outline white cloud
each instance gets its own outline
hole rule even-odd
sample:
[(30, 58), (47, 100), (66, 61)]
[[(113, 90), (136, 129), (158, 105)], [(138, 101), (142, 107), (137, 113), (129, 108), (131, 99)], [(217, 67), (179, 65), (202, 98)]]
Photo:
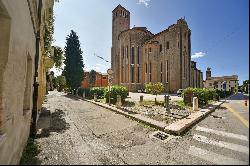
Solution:
[(140, 4), (146, 5), (144, 6), (147, 7), (149, 6), (149, 2), (152, 0), (139, 0), (137, 4), (141, 5)]
[(200, 52), (196, 53), (190, 57), (194, 59), (204, 57), (206, 54), (203, 52)]

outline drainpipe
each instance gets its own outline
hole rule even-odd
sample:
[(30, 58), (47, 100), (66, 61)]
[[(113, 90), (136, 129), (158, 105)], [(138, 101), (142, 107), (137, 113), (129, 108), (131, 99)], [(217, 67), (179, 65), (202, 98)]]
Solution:
[(32, 114), (32, 118), (30, 130), (30, 136), (34, 138), (36, 134), (37, 128), (37, 115), (38, 109), (37, 111), (38, 94), (38, 89), (39, 85), (38, 80), (38, 69), (39, 59), (40, 41), (40, 34), (41, 16), (42, 4), (42, 0), (39, 0), (38, 9), (38, 29), (36, 35), (36, 46), (35, 63), (35, 71), (34, 80), (33, 89), (34, 87), (33, 96), (33, 103)]

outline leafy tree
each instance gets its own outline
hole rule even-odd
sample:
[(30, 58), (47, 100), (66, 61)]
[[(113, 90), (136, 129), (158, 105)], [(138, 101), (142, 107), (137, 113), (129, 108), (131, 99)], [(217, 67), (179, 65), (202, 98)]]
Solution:
[(64, 55), (63, 57), (63, 52), (62, 48), (61, 48), (57, 46), (52, 46), (54, 49), (54, 54), (53, 58), (55, 65), (55, 67), (61, 69), (63, 63)]
[(83, 62), (82, 51), (80, 47), (79, 37), (77, 35), (72, 29), (70, 35), (66, 37), (65, 56), (65, 60), (64, 62), (65, 66), (63, 72), (64, 77), (65, 75), (67, 85), (70, 89), (71, 90), (75, 90), (81, 85), (81, 81), (83, 80), (84, 71), (83, 70), (84, 66)]
[(57, 89), (59, 87), (59, 83), (57, 77), (53, 77), (52, 79), (53, 85), (53, 87)]
[(248, 93), (249, 91), (248, 87), (249, 89), (249, 80), (246, 80), (244, 81), (243, 82), (242, 88), (245, 93)]
[(64, 76), (58, 76), (57, 79), (58, 81), (59, 91), (61, 91), (66, 88), (66, 80)]
[(159, 83), (152, 83), (146, 84), (146, 91), (151, 94), (156, 95), (155, 100), (155, 105), (157, 103), (156, 99), (158, 94), (160, 94), (164, 92), (164, 85), (162, 83), (158, 82)]
[(89, 74), (89, 83), (91, 86), (92, 87), (93, 87), (96, 81), (96, 71), (95, 70), (91, 70)]

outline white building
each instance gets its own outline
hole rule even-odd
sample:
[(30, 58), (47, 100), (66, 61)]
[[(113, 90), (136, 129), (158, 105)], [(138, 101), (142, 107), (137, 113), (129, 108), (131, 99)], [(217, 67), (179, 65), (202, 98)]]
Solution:
[(211, 77), (211, 68), (207, 68), (206, 75), (206, 80), (204, 82), (204, 88), (212, 89), (216, 89), (226, 91), (230, 91), (237, 92), (238, 90), (238, 77), (237, 75), (227, 76), (215, 77)]

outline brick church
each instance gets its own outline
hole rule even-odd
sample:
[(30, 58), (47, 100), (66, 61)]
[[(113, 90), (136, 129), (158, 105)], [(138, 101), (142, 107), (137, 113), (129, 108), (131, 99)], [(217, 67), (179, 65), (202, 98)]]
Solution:
[(130, 28), (130, 12), (119, 4), (112, 12), (112, 30), (111, 67), (114, 72), (114, 78), (113, 83), (125, 86), (131, 91), (137, 91), (145, 88), (145, 83), (149, 83), (162, 82), (167, 92), (175, 92), (179, 89), (183, 89), (189, 87), (203, 87), (203, 73), (196, 68), (196, 62), (191, 61), (191, 31), (188, 27), (186, 20), (182, 18), (176, 21), (177, 22), (166, 29), (156, 34), (151, 33), (146, 27), (136, 27)]

